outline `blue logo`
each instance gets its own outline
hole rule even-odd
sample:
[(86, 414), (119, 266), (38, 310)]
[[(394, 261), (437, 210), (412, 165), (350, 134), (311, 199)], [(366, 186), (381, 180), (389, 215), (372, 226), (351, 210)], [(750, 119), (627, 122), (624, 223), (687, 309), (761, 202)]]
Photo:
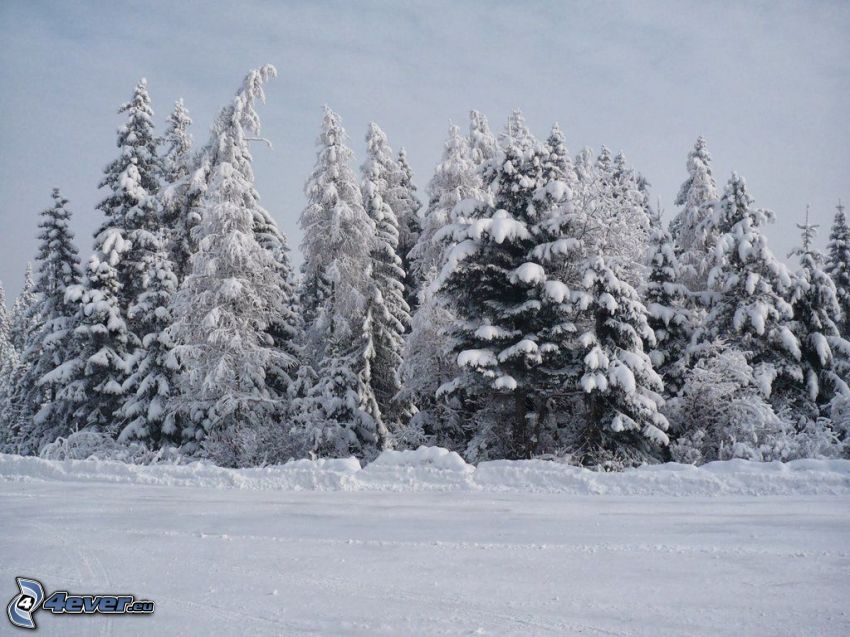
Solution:
[(7, 605), (7, 614), (10, 621), (16, 627), (33, 630), (37, 628), (33, 615), (39, 610), (45, 610), (55, 615), (68, 614), (76, 615), (89, 614), (153, 614), (155, 607), (154, 602), (149, 600), (136, 600), (134, 596), (129, 594), (81, 595), (70, 594), (66, 591), (57, 591), (46, 597), (43, 585), (36, 579), (17, 577), (16, 581), (20, 592)]
[(35, 629), (36, 625), (32, 615), (40, 608), (45, 595), (43, 586), (39, 581), (32, 579), (17, 577), (16, 580), (20, 593), (11, 600), (7, 608), (7, 614), (12, 624), (20, 628)]

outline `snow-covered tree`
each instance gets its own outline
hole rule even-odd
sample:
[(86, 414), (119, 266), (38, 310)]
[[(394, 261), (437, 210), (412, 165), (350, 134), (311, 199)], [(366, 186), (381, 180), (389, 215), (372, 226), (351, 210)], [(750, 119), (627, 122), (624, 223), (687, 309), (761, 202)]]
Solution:
[(404, 272), (401, 259), (398, 254), (399, 230), (398, 218), (388, 200), (397, 169), (385, 134), (375, 123), (371, 123), (366, 137), (367, 155), (362, 168), (363, 175), (362, 192), (365, 210), (375, 225), (375, 239), (372, 250), (372, 274), (375, 290), (370, 300), (373, 348), (375, 352), (371, 367), (371, 381), (374, 394), (386, 423), (396, 423), (409, 416), (406, 406), (400, 405), (394, 400), (400, 389), (398, 371), (401, 365), (404, 342), (403, 336), (410, 324), (409, 308), (404, 298)]
[(719, 196), (711, 168), (711, 158), (705, 138), (700, 136), (689, 154), (687, 162), (688, 177), (682, 185), (675, 201), (676, 205), (682, 207), (670, 224), (670, 231), (679, 252), (679, 258), (683, 271), (683, 280), (693, 292), (700, 292), (706, 289), (708, 272), (708, 255), (717, 237), (710, 222), (711, 204)]
[(10, 317), (6, 305), (5, 290), (0, 282), (0, 451), (8, 451), (11, 437), (11, 425), (7, 415), (10, 411), (11, 393), (14, 388), (12, 380), (13, 374), (18, 365), (18, 356), (11, 342), (10, 333)]
[(339, 455), (354, 454), (363, 458), (372, 458), (387, 445), (387, 430), (380, 418), (371, 383), (371, 362), (374, 356), (370, 307), (374, 289), (372, 281), (372, 249), (375, 243), (375, 224), (364, 209), (361, 191), (350, 165), (353, 156), (340, 117), (326, 106), (319, 138), (316, 165), (305, 186), (308, 203), (299, 219), (304, 235), (302, 247), (304, 258), (300, 296), (304, 314), (307, 344), (305, 362), (314, 369), (315, 381), (296, 403), (296, 423), (293, 434), (301, 438), (304, 453)]
[(648, 316), (648, 322), (654, 333), (656, 345), (649, 353), (654, 369), (662, 376), (666, 396), (675, 396), (682, 389), (687, 350), (693, 330), (691, 314), (687, 307), (688, 290), (681, 281), (681, 272), (670, 234), (660, 224), (652, 230), (650, 238), (650, 270), (643, 294)]
[(564, 183), (570, 188), (574, 188), (577, 180), (573, 163), (562, 131), (556, 122), (552, 127), (550, 134), (546, 141), (545, 148), (547, 155), (543, 161), (544, 178), (548, 180), (556, 180)]
[(97, 235), (94, 253), (88, 262), (85, 279), (78, 285), (70, 285), (65, 292), (65, 301), (77, 306), (73, 321), (73, 336), (66, 351), (65, 360), (41, 379), (56, 394), (48, 409), (36, 414), (35, 425), (43, 431), (43, 439), (52, 440), (78, 430), (89, 430), (111, 434), (115, 434), (118, 427), (116, 415), (124, 399), (123, 383), (128, 372), (130, 334), (119, 303), (120, 282), (117, 267), (131, 247), (120, 231), (113, 227), (107, 227)]
[(588, 259), (582, 281), (585, 297), (579, 301), (579, 306), (595, 320), (577, 339), (584, 352), (583, 371), (579, 384), (584, 394), (586, 413), (577, 443), (577, 452), (582, 461), (594, 464), (612, 461), (620, 463), (633, 464), (658, 456), (661, 448), (669, 442), (666, 432), (669, 424), (660, 410), (663, 405), (661, 379), (654, 370), (647, 350), (655, 346), (655, 337), (647, 319), (647, 312), (635, 289), (624, 280), (617, 270), (616, 261), (609, 263), (601, 255)]
[(392, 190), (393, 195), (390, 205), (395, 210), (399, 225), (399, 238), (398, 253), (402, 261), (402, 267), (405, 272), (404, 284), (405, 288), (405, 300), (411, 310), (418, 305), (418, 285), (413, 271), (410, 253), (416, 244), (422, 229), (419, 214), (422, 204), (417, 195), (417, 189), (413, 181), (413, 172), (408, 162), (405, 148), (400, 148), (397, 161), (398, 169)]
[(824, 256), (812, 246), (817, 227), (809, 223), (807, 207), (806, 223), (798, 226), (802, 232), (802, 246), (791, 253), (800, 257), (800, 269), (794, 278), (791, 299), (794, 312), (794, 319), (791, 328), (800, 343), (802, 368), (805, 382), (805, 392), (808, 400), (802, 399), (797, 402), (796, 415), (815, 420), (821, 412), (828, 413), (828, 408), (836, 394), (850, 395), (850, 343), (841, 336), (835, 322), (840, 313), (835, 284), (823, 268)]
[[(154, 134), (153, 115), (146, 80), (142, 79), (135, 88), (131, 100), (120, 107), (118, 113), (126, 113), (126, 122), (118, 130), (117, 145), (120, 151), (118, 157), (106, 167), (99, 187), (107, 189), (108, 195), (97, 205), (106, 217), (97, 235), (121, 233), (127, 249), (121, 253), (121, 260), (111, 265), (116, 269), (119, 285), (114, 292), (122, 315), (126, 318), (126, 311), (142, 292), (141, 282), (144, 256), (151, 249), (160, 221), (155, 198), (159, 188), (160, 163), (157, 153), (157, 140)], [(137, 347), (136, 321), (128, 321), (131, 349)]]
[(24, 285), (12, 308), (9, 332), (9, 337), (12, 345), (19, 354), (23, 353), (30, 338), (40, 325), (40, 318), (37, 313), (39, 300), (32, 269), (32, 263), (27, 263), (25, 272)]
[(471, 110), (469, 116), (469, 158), (478, 169), (483, 170), (494, 160), (498, 151), (498, 145), (496, 139), (489, 126), (488, 120), (484, 114), (475, 110)]
[(137, 321), (141, 343), (131, 362), (131, 373), (123, 385), (128, 394), (119, 415), (123, 423), (119, 440), (140, 440), (153, 447), (181, 443), (182, 425), (180, 412), (168, 410), (168, 402), (177, 396), (177, 380), (179, 365), (172, 353), (174, 344), (168, 330), (173, 321), (171, 305), (178, 287), (178, 282), (163, 233), (156, 235), (156, 243), (144, 257), (144, 268), (142, 272), (142, 292), (128, 311), (128, 319)]
[(748, 193), (744, 179), (733, 173), (710, 221), (711, 230), (718, 237), (710, 255), (708, 282), (712, 295), (709, 313), (696, 335), (697, 342), (710, 342), (719, 338), (726, 339), (731, 346), (746, 354), (762, 393), (777, 407), (796, 392), (804, 381), (800, 364), (801, 355), (800, 344), (792, 329), (793, 309), (787, 299), (792, 285), (792, 278), (786, 267), (775, 258), (762, 231), (765, 224), (773, 219), (773, 212), (754, 207), (754, 201)]
[(163, 185), (160, 191), (160, 212), (161, 224), (166, 234), (167, 247), (179, 281), (182, 281), (189, 266), (189, 259), (195, 248), (190, 229), (200, 220), (188, 202), (189, 177), (193, 170), (192, 139), (189, 129), (192, 122), (181, 98), (176, 101), (174, 109), (168, 117), (164, 134), (161, 141), (163, 148), (161, 159)]
[(842, 334), (845, 338), (850, 339), (850, 232), (844, 206), (839, 202), (832, 227), (827, 249), (827, 257), (826, 270), (830, 275), (835, 283), (841, 314), (836, 321)]
[(42, 383), (42, 378), (66, 360), (70, 351), (76, 306), (65, 298), (70, 287), (79, 285), (81, 277), (78, 253), (70, 226), (71, 213), (67, 207), (68, 201), (54, 188), (52, 195), (55, 205), (42, 211), (40, 242), (37, 256), (38, 277), (33, 290), (38, 301), (34, 311), (40, 316), (39, 327), (34, 331), (21, 355), (25, 362), (16, 382), (17, 387), (14, 396), (15, 427), (18, 432), (18, 448), (21, 453), (36, 453), (42, 444), (50, 442), (51, 422), (53, 418), (53, 402), (56, 396), (54, 386)]
[(285, 239), (261, 204), (254, 185), (248, 141), (261, 130), (254, 103), (264, 99), (263, 84), (277, 72), (269, 65), (250, 71), (230, 105), (220, 112), (200, 164), (207, 173), (198, 206), (202, 212), (194, 233), (199, 249), (191, 257), (191, 271), (182, 284), (173, 302), (174, 322), (165, 337), (176, 343), (172, 365), (179, 364), (184, 368), (179, 378), (180, 394), (169, 401), (169, 411), (186, 419), (181, 436), (190, 452), (200, 443), (205, 454), (220, 463), (233, 466), (263, 461), (285, 446), (284, 432), (276, 426), (286, 407), (285, 396), (279, 391), (277, 375), (293, 371), (297, 363), (286, 344), (276, 339), (280, 324), (288, 320), (292, 302)]
[(566, 286), (546, 272), (543, 254), (534, 251), (540, 241), (538, 227), (549, 216), (549, 207), (557, 204), (550, 194), (562, 191), (557, 182), (544, 182), (542, 161), (545, 154), (522, 123), (521, 115), (515, 112), (503, 140), (503, 148), (494, 169), (493, 202), (484, 199), (469, 218), (458, 218), (451, 230), (455, 244), (440, 275), (438, 292), (456, 313), (451, 330), (459, 373), (442, 388), (445, 393), (477, 397), (479, 404), (500, 407), (501, 428), (480, 429), (466, 453), (471, 457), (487, 457), (489, 453), (525, 458), (538, 450), (541, 430), (549, 422), (551, 397), (563, 385), (560, 343), (572, 327), (566, 316)]

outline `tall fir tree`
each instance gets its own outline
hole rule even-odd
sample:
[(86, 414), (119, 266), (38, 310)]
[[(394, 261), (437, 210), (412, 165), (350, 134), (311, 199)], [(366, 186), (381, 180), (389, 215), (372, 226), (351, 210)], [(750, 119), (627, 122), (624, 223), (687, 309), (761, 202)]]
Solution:
[(52, 193), (54, 204), (41, 212), (42, 220), (39, 225), (38, 276), (34, 290), (38, 300), (36, 312), (40, 317), (40, 326), (32, 335), (22, 355), (26, 363), (18, 382), (14, 399), (18, 434), (18, 448), (21, 453), (37, 453), (41, 446), (53, 439), (53, 420), (61, 420), (61, 414), (53, 415), (56, 387), (42, 381), (43, 377), (61, 364), (70, 354), (76, 306), (67, 300), (66, 295), (69, 289), (80, 284), (81, 274), (78, 252), (70, 226), (71, 215), (67, 201), (56, 188)]
[(39, 301), (32, 269), (32, 264), (28, 262), (26, 267), (23, 287), (14, 304), (11, 311), (9, 337), (12, 345), (19, 354), (23, 353), (32, 334), (39, 328), (41, 321), (37, 311)]
[(486, 116), (482, 113), (473, 109), (469, 115), (469, 158), (473, 163), (477, 167), (483, 171), (496, 157), (498, 150), (498, 146), (496, 138), (491, 130)]
[(307, 349), (304, 368), (311, 367), (315, 380), (298, 401), (295, 431), (302, 441), (302, 453), (373, 458), (388, 444), (388, 432), (380, 417), (371, 382), (371, 364), (375, 354), (372, 339), (370, 304), (374, 288), (372, 281), (372, 250), (375, 243), (375, 224), (364, 208), (361, 191), (350, 165), (353, 157), (340, 117), (329, 108), (325, 107), (315, 166), (304, 187), (308, 202), (299, 219), (304, 235), (302, 246), (304, 258), (300, 296), (305, 319)]
[(615, 258), (608, 262), (601, 255), (588, 259), (582, 283), (586, 297), (580, 304), (593, 318), (593, 322), (577, 339), (584, 352), (583, 371), (579, 384), (584, 393), (586, 414), (577, 444), (579, 458), (585, 463), (602, 464), (609, 462), (634, 464), (659, 457), (661, 448), (668, 444), (667, 421), (660, 411), (664, 401), (661, 396), (663, 385), (661, 379), (655, 371), (646, 350), (656, 345), (653, 331), (647, 320), (647, 312), (634, 288), (623, 279)]
[(788, 256), (798, 255), (800, 259), (800, 268), (794, 279), (791, 297), (794, 314), (792, 330), (799, 341), (801, 349), (801, 364), (804, 375), (806, 398), (798, 402), (797, 414), (813, 420), (822, 414), (828, 414), (835, 395), (850, 396), (850, 375), (850, 343), (840, 335), (835, 319), (841, 315), (835, 284), (824, 269), (824, 256), (812, 246), (818, 227), (809, 223), (809, 210), (807, 206), (805, 223), (797, 226), (802, 232), (802, 245)]
[(195, 168), (192, 154), (192, 139), (189, 129), (192, 121), (181, 99), (176, 101), (175, 106), (168, 118), (161, 142), (163, 148), (160, 161), (162, 170), (162, 186), (159, 197), (159, 204), (161, 224), (164, 230), (169, 254), (179, 281), (184, 278), (189, 264), (189, 259), (196, 246), (190, 230), (199, 222), (199, 217), (188, 204), (189, 178)]
[(413, 270), (410, 253), (417, 241), (422, 230), (419, 215), (422, 204), (417, 195), (417, 189), (413, 181), (413, 172), (407, 158), (406, 150), (402, 147), (399, 152), (397, 162), (398, 168), (392, 189), (393, 199), (390, 206), (394, 208), (399, 224), (399, 238), (398, 253), (402, 263), (402, 268), (405, 272), (404, 286), (405, 290), (405, 301), (412, 312), (418, 304), (417, 294), (418, 288)]
[(710, 218), (712, 213), (711, 203), (718, 198), (718, 192), (711, 168), (711, 158), (705, 138), (700, 136), (688, 156), (687, 165), (688, 177), (682, 185), (674, 203), (682, 208), (670, 223), (670, 233), (677, 247), (684, 281), (693, 292), (701, 292), (707, 288), (708, 269), (707, 271), (708, 255), (716, 240)]
[(0, 452), (7, 452), (12, 451), (11, 444), (12, 432), (8, 415), (10, 411), (11, 395), (14, 388), (13, 376), (18, 364), (18, 356), (11, 342), (11, 325), (10, 316), (6, 304), (5, 290), (0, 281)]
[[(128, 247), (121, 255), (121, 260), (111, 265), (116, 269), (119, 284), (115, 292), (118, 305), (125, 319), (127, 308), (134, 303), (142, 292), (141, 281), (145, 255), (154, 248), (155, 238), (160, 222), (156, 201), (161, 170), (157, 149), (157, 140), (154, 133), (153, 114), (146, 80), (142, 78), (135, 88), (131, 100), (120, 107), (118, 112), (126, 115), (126, 122), (118, 130), (117, 145), (120, 151), (118, 157), (106, 167), (99, 187), (107, 189), (108, 195), (97, 205), (106, 217), (97, 235), (102, 235), (106, 230), (120, 232)], [(134, 349), (138, 344), (137, 321), (128, 321), (130, 335), (129, 348)]]
[(651, 231), (650, 244), (650, 269), (643, 296), (646, 307), (649, 325), (655, 335), (655, 347), (648, 352), (654, 368), (661, 376), (664, 382), (664, 392), (667, 397), (677, 396), (684, 383), (687, 351), (693, 331), (691, 313), (688, 308), (688, 290), (681, 280), (681, 273), (673, 242), (668, 231), (659, 224)]
[(544, 178), (548, 180), (556, 180), (561, 182), (571, 189), (575, 187), (575, 183), (577, 179), (572, 159), (566, 144), (564, 135), (559, 126), (556, 122), (552, 127), (550, 134), (545, 143), (546, 156), (543, 161)]
[(269, 459), (270, 444), (282, 445), (283, 430), (277, 426), (286, 404), (271, 385), (271, 370), (291, 369), (296, 361), (276, 343), (270, 332), (281, 317), (279, 310), (290, 301), (277, 248), (284, 249), (273, 221), (260, 206), (254, 185), (247, 136), (259, 132), (259, 119), (254, 107), (255, 100), (263, 98), (262, 84), (276, 74), (274, 67), (266, 66), (250, 72), (231, 103), (218, 117), (206, 152), (210, 172), (200, 206), (203, 211), (197, 231), (198, 250), (191, 258), (191, 270), (174, 299), (174, 322), (165, 335), (176, 343), (174, 354), (183, 371), (179, 378), (181, 393), (169, 402), (169, 411), (187, 419), (181, 436), (190, 452), (200, 444), (204, 454), (225, 465), (237, 466)]
[[(478, 204), (481, 209), (466, 219), (457, 219), (452, 231), (457, 244), (452, 248), (440, 278), (439, 292), (456, 313), (451, 330), (459, 373), (442, 390), (475, 397), (490, 422), (482, 422), (466, 450), (469, 457), (486, 457), (492, 453), (514, 457), (528, 457), (539, 450), (542, 429), (548, 423), (549, 399), (564, 381), (559, 375), (562, 339), (573, 328), (566, 315), (569, 307), (564, 302), (565, 284), (547, 274), (542, 253), (535, 251), (540, 241), (538, 228), (548, 216), (548, 207), (557, 203), (546, 195), (560, 191), (543, 180), (543, 150), (534, 140), (518, 112), (512, 115), (494, 171), (493, 201), (484, 200)], [(494, 407), (499, 413), (487, 414)]]
[(403, 358), (404, 334), (410, 326), (410, 310), (404, 298), (404, 285), (405, 273), (398, 253), (399, 237), (399, 223), (390, 201), (394, 175), (397, 170), (386, 136), (376, 123), (371, 123), (366, 137), (367, 157), (362, 167), (363, 179), (361, 188), (365, 210), (375, 225), (375, 240), (372, 251), (372, 275), (376, 289), (370, 300), (373, 345), (375, 353), (372, 363), (371, 381), (376, 400), (386, 423), (397, 424), (409, 416), (409, 406), (397, 404), (396, 396), (401, 388), (398, 374)]
[(798, 394), (803, 378), (800, 362), (801, 354), (799, 342), (791, 329), (793, 309), (788, 301), (793, 280), (784, 265), (778, 261), (768, 247), (762, 228), (774, 218), (772, 212), (755, 207), (742, 178), (733, 173), (710, 221), (710, 231), (718, 237), (711, 254), (708, 282), (711, 292), (711, 304), (708, 315), (697, 331), (697, 343), (709, 343), (721, 337), (732, 347), (746, 353), (764, 397), (769, 398), (778, 411)]
[(850, 339), (850, 229), (843, 205), (839, 200), (827, 248), (827, 255), (826, 270), (833, 280), (837, 291), (837, 297), (841, 312), (838, 322), (840, 332), (845, 338)]

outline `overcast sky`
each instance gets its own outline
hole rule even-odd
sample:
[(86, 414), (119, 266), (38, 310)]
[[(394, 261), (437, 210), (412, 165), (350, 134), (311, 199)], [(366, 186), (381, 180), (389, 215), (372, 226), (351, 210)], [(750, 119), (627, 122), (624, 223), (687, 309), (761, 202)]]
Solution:
[(557, 119), (573, 154), (585, 146), (619, 149), (649, 178), (669, 217), (674, 211), (672, 201), (685, 175), (685, 158), (698, 134), (707, 136), (718, 181), (725, 182), (733, 169), (744, 175), (758, 204), (775, 210), (779, 221), (767, 231), (774, 251), (782, 257), (792, 248), (807, 202), (821, 227), (820, 245), (824, 244), (837, 199), (850, 197), (850, 2), (510, 2), (384, 3), (348, 2), (159, 2), (4, 0), (0, 3), (0, 278), (11, 296), (19, 291), (26, 261), (35, 256), (37, 213), (50, 203), (50, 188), (58, 185), (69, 199), (82, 258), (88, 258), (99, 214), (94, 207), (103, 194), (96, 189), (104, 166), (115, 157), (116, 110), (141, 76), (148, 79), (159, 131), (176, 98), (182, 97), (193, 115), (195, 142), (204, 143), (213, 114), (229, 100), (248, 68), (275, 63), (280, 76), (267, 87), (268, 103), (260, 108), (265, 134), (275, 146), (254, 148), (258, 192), (297, 252), (300, 236), (296, 220), (304, 204), (303, 183), (312, 168), (323, 103), (341, 113), (360, 163), (368, 121), (380, 123), (394, 147), (405, 146), (422, 190), (438, 159), (450, 119), (465, 128), (469, 109), (483, 110), (498, 131), (512, 108), (521, 107), (533, 132), (542, 138)]

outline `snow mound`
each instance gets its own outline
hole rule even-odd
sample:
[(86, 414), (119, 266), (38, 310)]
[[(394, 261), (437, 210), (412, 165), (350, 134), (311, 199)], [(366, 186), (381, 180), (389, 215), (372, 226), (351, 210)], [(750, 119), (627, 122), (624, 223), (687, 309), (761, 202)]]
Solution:
[(363, 469), (355, 458), (292, 461), (282, 465), (262, 468), (228, 469), (200, 462), (183, 465), (133, 465), (103, 460), (56, 460), (0, 454), (0, 481), (23, 481), (27, 480), (112, 483), (263, 490), (370, 491), (464, 491), (558, 493), (578, 495), (663, 496), (780, 495), (850, 495), (850, 460), (803, 460), (764, 463), (736, 460), (709, 463), (701, 467), (674, 463), (646, 466), (617, 473), (601, 473), (559, 462), (541, 460), (501, 461), (484, 462), (475, 467), (468, 464), (456, 453), (437, 447), (421, 447), (414, 451), (386, 451)]

